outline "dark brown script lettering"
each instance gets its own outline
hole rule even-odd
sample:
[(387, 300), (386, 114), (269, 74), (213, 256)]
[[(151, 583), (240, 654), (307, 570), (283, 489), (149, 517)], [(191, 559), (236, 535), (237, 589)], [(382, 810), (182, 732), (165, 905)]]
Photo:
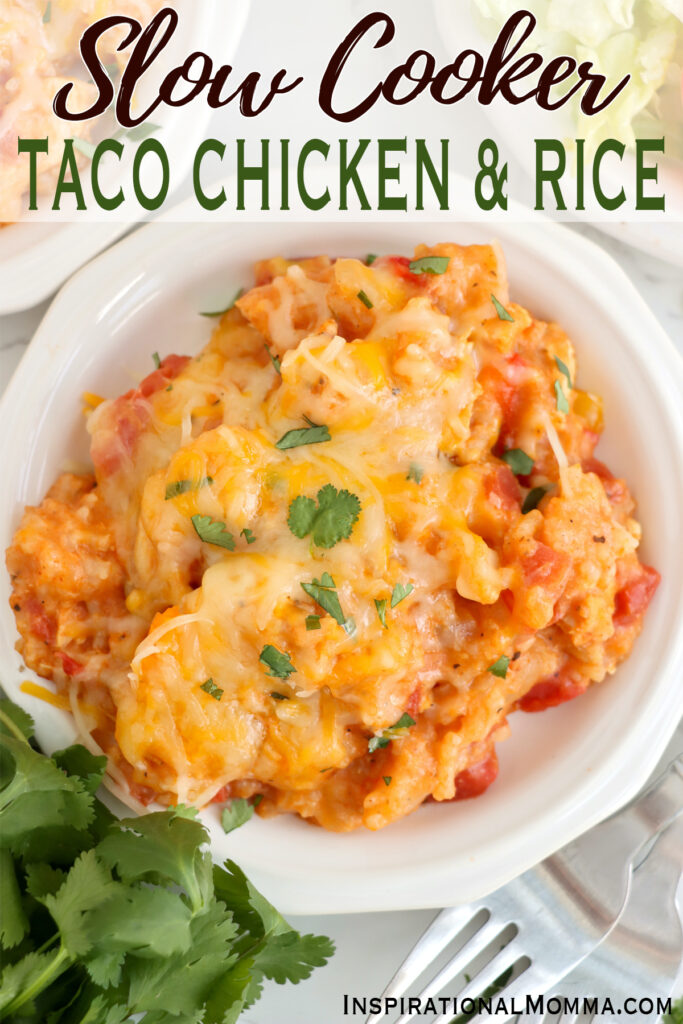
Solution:
[[(475, 50), (465, 49), (448, 65), (438, 70), (433, 56), (422, 49), (414, 51), (406, 61), (396, 67), (355, 106), (345, 110), (336, 108), (335, 92), (344, 74), (354, 76), (349, 61), (361, 43), (380, 50), (394, 39), (396, 30), (394, 20), (386, 13), (376, 12), (363, 17), (347, 35), (333, 55), (324, 73), (319, 92), (320, 108), (335, 120), (348, 123), (368, 112), (381, 97), (395, 106), (408, 103), (428, 87), (434, 100), (442, 104), (453, 104), (478, 88), (478, 102), (488, 106), (499, 93), (508, 103), (517, 104), (533, 99), (544, 109), (553, 110), (562, 106), (583, 89), (581, 108), (586, 115), (598, 114), (617, 97), (630, 81), (630, 75), (625, 76), (607, 95), (602, 95), (606, 77), (595, 71), (592, 62), (585, 61), (579, 64), (575, 58), (561, 55), (546, 62), (542, 54), (531, 52), (518, 56), (535, 27), (536, 19), (529, 10), (520, 10), (513, 14), (504, 25), (487, 58)], [(576, 75), (576, 80), (561, 96), (552, 96), (550, 91)], [(527, 92), (517, 91), (514, 85), (527, 80)], [(534, 84), (528, 78), (540, 72)], [(360, 50), (358, 55), (367, 61), (367, 54)]]
[[(96, 101), (87, 110), (69, 110), (68, 101), (74, 83), (67, 83), (56, 94), (53, 105), (56, 115), (63, 120), (78, 121), (92, 118), (104, 113), (116, 97), (115, 111), (117, 120), (123, 127), (130, 128), (142, 123), (161, 105), (182, 106), (190, 102), (206, 90), (208, 106), (216, 109), (238, 99), (240, 112), (247, 117), (255, 116), (268, 107), (276, 95), (289, 92), (304, 80), (300, 77), (286, 83), (287, 70), (282, 69), (274, 75), (264, 97), (259, 101), (256, 94), (261, 81), (260, 72), (250, 72), (232, 92), (225, 88), (234, 68), (225, 64), (214, 70), (212, 58), (201, 52), (191, 53), (180, 66), (173, 69), (164, 77), (156, 97), (145, 110), (134, 116), (131, 111), (132, 98), (139, 81), (169, 43), (178, 26), (179, 16), (172, 8), (164, 8), (155, 15), (144, 30), (138, 21), (130, 17), (112, 16), (101, 19), (85, 31), (80, 42), (81, 57), (98, 90)], [(126, 67), (116, 90), (98, 56), (97, 45), (101, 36), (116, 26), (128, 26), (129, 31), (116, 49), (121, 51), (134, 44)]]

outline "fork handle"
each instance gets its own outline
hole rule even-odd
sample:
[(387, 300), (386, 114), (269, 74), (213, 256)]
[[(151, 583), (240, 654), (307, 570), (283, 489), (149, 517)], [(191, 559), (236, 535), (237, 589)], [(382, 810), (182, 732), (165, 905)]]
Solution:
[(679, 755), (660, 776), (656, 779), (628, 805), (604, 823), (608, 827), (612, 824), (627, 827), (632, 845), (632, 855), (636, 855), (644, 843), (672, 823), (683, 811), (683, 755)]

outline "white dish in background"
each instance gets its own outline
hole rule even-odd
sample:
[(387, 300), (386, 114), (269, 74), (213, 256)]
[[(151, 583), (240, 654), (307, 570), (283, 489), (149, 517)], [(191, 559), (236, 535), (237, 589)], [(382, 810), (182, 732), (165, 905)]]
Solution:
[[(666, 196), (667, 212), (635, 212), (635, 157), (629, 151), (621, 164), (613, 154), (605, 159), (602, 170), (604, 191), (609, 195), (617, 195), (623, 187), (629, 200), (623, 209), (612, 212), (602, 209), (591, 196), (590, 179), (592, 164), (586, 164), (586, 212), (572, 212), (572, 203), (576, 203), (574, 178), (568, 169), (561, 181), (568, 212), (553, 215), (564, 220), (581, 220), (632, 246), (659, 258), (683, 267), (683, 163), (654, 154), (645, 162), (652, 163), (658, 157), (659, 181), (646, 183), (646, 194)], [(512, 197), (530, 212), (535, 205), (535, 139), (548, 138), (562, 141), (577, 138), (577, 129), (570, 106), (545, 112), (533, 100), (513, 106), (498, 95), (489, 106), (481, 108), (483, 118), (489, 121), (489, 133), (498, 144), (501, 164), (513, 157), (525, 175), (521, 183), (511, 171), (509, 190)], [(469, 47), (488, 53), (496, 33), (493, 20), (486, 22), (480, 13), (473, 14), (473, 0), (433, 0), (436, 21), (443, 46), (451, 56)], [(482, 140), (487, 136), (487, 128), (483, 122), (481, 133)], [(482, 24), (491, 26), (490, 35), (482, 31)], [(571, 166), (572, 156), (568, 150), (567, 163)], [(545, 199), (550, 204), (550, 189)]]
[[(0, 229), (0, 315), (15, 313), (34, 306), (48, 297), (80, 267), (122, 235), (140, 216), (141, 211), (129, 212), (125, 206), (119, 216), (94, 211), (90, 202), (88, 213), (65, 213), (60, 221), (57, 214), (28, 215), (26, 220)], [(229, 5), (220, 0), (176, 0), (175, 4), (181, 19), (177, 31), (165, 51), (158, 69), (154, 66), (142, 81), (138, 99), (141, 105), (156, 95), (155, 82), (194, 51), (208, 52), (217, 63), (230, 63), (235, 53), (248, 16), (250, 0), (230, 0)], [(196, 149), (205, 136), (213, 111), (201, 97), (190, 105), (178, 108), (160, 108), (148, 120), (160, 127), (153, 135), (166, 147), (172, 172), (172, 186), (178, 187), (189, 174)], [(123, 182), (128, 187), (134, 144), (115, 173), (103, 174), (102, 190), (106, 194), (115, 194)], [(49, 212), (51, 199), (42, 197)], [(89, 175), (82, 173), (85, 188)], [(143, 181), (146, 169), (143, 162)]]
[[(683, 711), (683, 620), (683, 550), (678, 512), (683, 504), (683, 363), (628, 279), (602, 250), (559, 225), (497, 225), (496, 233), (507, 255), (513, 297), (539, 316), (559, 320), (577, 344), (581, 384), (605, 397), (607, 432), (598, 454), (630, 481), (645, 531), (643, 558), (662, 570), (664, 578), (631, 657), (614, 676), (578, 700), (541, 715), (513, 715), (511, 739), (499, 745), (501, 769), (497, 783), (480, 799), (455, 805), (430, 804), (380, 833), (330, 834), (290, 816), (252, 823), (225, 837), (215, 807), (205, 812), (216, 858), (234, 857), (264, 893), (286, 913), (313, 914), (434, 907), (468, 901), (496, 888), (613, 811), (634, 794), (653, 769)], [(12, 446), (5, 458), (0, 513), (0, 545), (7, 546), (26, 503), (38, 503), (67, 458), (87, 458), (80, 397), (84, 389), (114, 395), (130, 387), (130, 373), (145, 374), (153, 352), (197, 352), (213, 327), (197, 313), (250, 281), (253, 260), (275, 254), (407, 252), (419, 241), (488, 241), (492, 232), (484, 225), (435, 223), (334, 223), (198, 225), (162, 222), (139, 230), (80, 271), (59, 294), (43, 321), (0, 406), (3, 423), (11, 424)], [(75, 739), (71, 716), (23, 694), (14, 620), (8, 604), (9, 580), (0, 577), (0, 675), (10, 695), (36, 717), (40, 742), (50, 751)]]

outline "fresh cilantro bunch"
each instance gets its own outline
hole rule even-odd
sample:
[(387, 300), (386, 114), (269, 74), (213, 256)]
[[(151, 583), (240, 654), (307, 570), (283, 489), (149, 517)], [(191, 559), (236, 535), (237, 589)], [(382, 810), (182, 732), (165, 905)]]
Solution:
[(296, 933), (231, 860), (221, 867), (211, 862), (206, 831), (191, 809), (180, 807), (119, 822), (95, 796), (106, 769), (106, 758), (97, 758), (78, 745), (47, 758), (31, 746), (33, 723), (29, 716), (9, 701), (0, 701), (0, 957), (0, 1020), (18, 1024), (123, 1024), (139, 1013), (142, 1024), (235, 1024), (243, 1009), (259, 999), (264, 979), (296, 983), (309, 977), (314, 968), (325, 964), (335, 949), (328, 938)]

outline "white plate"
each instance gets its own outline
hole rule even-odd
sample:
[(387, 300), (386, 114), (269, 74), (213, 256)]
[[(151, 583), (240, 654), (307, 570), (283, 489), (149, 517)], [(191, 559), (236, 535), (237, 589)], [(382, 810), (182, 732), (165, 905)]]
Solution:
[[(0, 315), (15, 313), (38, 304), (50, 295), (79, 268), (123, 234), (139, 216), (125, 213), (115, 219), (101, 214), (65, 214), (61, 221), (49, 212), (0, 229)], [(230, 0), (229, 5), (222, 0), (175, 0), (181, 20), (178, 30), (165, 51), (160, 71), (162, 76), (193, 51), (209, 52), (218, 63), (229, 63), (236, 50), (248, 16), (251, 0)], [(213, 110), (200, 98), (189, 107), (161, 109), (149, 119), (161, 128), (156, 135), (165, 147), (173, 173), (173, 182), (180, 185), (188, 174), (196, 148), (205, 136)], [(103, 178), (103, 192), (113, 195), (123, 182), (128, 181), (133, 148), (113, 175)], [(139, 99), (141, 104), (151, 100), (155, 94), (153, 68), (143, 81)]]
[[(623, 163), (606, 159), (603, 166), (604, 188), (607, 194), (616, 196), (623, 187), (629, 200), (622, 211), (607, 212), (590, 200), (590, 188), (586, 192), (587, 212), (572, 214), (572, 190), (575, 180), (567, 170), (562, 185), (569, 211), (555, 216), (564, 220), (581, 219), (620, 240), (659, 258), (683, 267), (683, 163), (659, 158), (659, 181), (652, 184), (652, 194), (665, 194), (667, 202), (666, 213), (639, 213), (634, 210), (635, 194), (635, 158), (628, 152)], [(511, 171), (511, 194), (530, 211), (535, 205), (534, 140), (539, 138), (570, 139), (577, 137), (574, 117), (569, 106), (553, 111), (544, 111), (532, 101), (513, 106), (499, 96), (487, 108), (480, 108), (489, 123), (489, 132), (499, 145), (502, 162), (514, 158), (524, 173), (524, 181), (516, 177), (516, 170)], [(495, 26), (493, 21), (485, 21), (478, 11), (473, 12), (473, 0), (433, 0), (437, 25), (445, 48), (451, 55), (470, 47), (485, 53), (489, 51), (495, 32), (493, 28), (485, 36), (482, 25)], [(586, 181), (590, 180), (591, 168), (587, 164)], [(488, 133), (485, 125), (481, 133), (482, 140)]]
[[(214, 855), (235, 857), (266, 895), (287, 913), (331, 913), (439, 906), (473, 899), (501, 885), (614, 810), (635, 792), (652, 770), (683, 711), (683, 546), (680, 542), (680, 509), (683, 505), (683, 363), (624, 274), (599, 248), (559, 225), (501, 225), (496, 232), (508, 256), (513, 296), (540, 316), (558, 319), (574, 338), (580, 358), (580, 383), (601, 393), (606, 401), (607, 436), (599, 451), (616, 472), (626, 474), (639, 501), (639, 515), (645, 527), (644, 559), (662, 570), (664, 578), (632, 657), (612, 678), (573, 703), (542, 715), (513, 715), (511, 740), (500, 745), (501, 770), (498, 782), (480, 799), (462, 804), (429, 805), (380, 833), (330, 834), (290, 816), (252, 823), (227, 837), (222, 834), (215, 808), (203, 814), (212, 831)], [(419, 240), (487, 241), (490, 228), (441, 222), (435, 224), (335, 223), (199, 225), (162, 222), (139, 230), (80, 271), (56, 298), (8, 389), (0, 409), (8, 434), (0, 499), (0, 546), (8, 544), (25, 504), (38, 502), (66, 459), (86, 455), (80, 396), (85, 389), (112, 395), (130, 387), (130, 372), (146, 373), (154, 350), (196, 353), (212, 328), (197, 312), (249, 282), (252, 261), (274, 254), (409, 252)], [(38, 719), (38, 738), (49, 750), (72, 740), (75, 734), (71, 717), (21, 693), (15, 626), (8, 604), (8, 579), (0, 578), (0, 676), (11, 694)]]

